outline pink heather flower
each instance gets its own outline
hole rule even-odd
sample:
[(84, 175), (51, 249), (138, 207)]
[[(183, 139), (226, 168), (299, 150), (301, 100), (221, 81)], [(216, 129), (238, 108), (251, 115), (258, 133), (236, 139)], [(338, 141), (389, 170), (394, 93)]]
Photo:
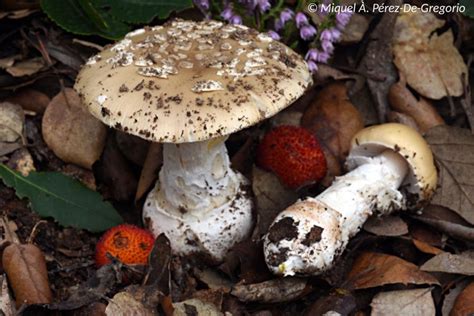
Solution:
[(329, 30), (331, 33), (334, 42), (339, 41), (340, 38), (342, 34), (340, 30), (334, 27), (332, 28), (329, 29)]
[(230, 20), (229, 22), (232, 24), (242, 24), (242, 18), (238, 15), (233, 15)]
[(313, 73), (317, 71), (318, 69), (318, 68), (317, 64), (313, 61), (309, 60), (308, 62), (307, 60), (308, 69)]
[(318, 57), (319, 51), (317, 49), (313, 48), (311, 49), (309, 49), (306, 54), (305, 57), (306, 60), (314, 60), (316, 61)]
[(330, 57), (330, 54), (328, 52), (324, 51), (317, 53), (316, 61), (320, 63), (327, 63)]
[(293, 18), (294, 14), (295, 13), (291, 10), (287, 8), (286, 8), (280, 13), (280, 17), (279, 18), (275, 20), (275, 24), (274, 26), (275, 30), (279, 31), (280, 30), (285, 26), (286, 22), (287, 22)]
[(298, 29), (299, 27), (299, 30), (302, 26), (307, 25), (309, 24), (306, 15), (302, 12), (298, 12), (295, 17), (296, 25)]
[(281, 37), (280, 36), (278, 33), (272, 30), (270, 30), (266, 33), (273, 39), (276, 40), (280, 40)]
[(344, 29), (344, 28), (348, 23), (352, 15), (351, 13), (347, 12), (342, 12), (337, 14), (336, 15), (336, 23), (338, 28), (340, 29)]
[(203, 9), (204, 10), (209, 10), (210, 5), (209, 4), (209, 0), (195, 0), (193, 1), (195, 5), (199, 8)]
[(326, 29), (321, 32), (320, 37), (321, 41), (334, 41), (332, 34), (329, 30), (330, 29)]
[(258, 0), (258, 6), (261, 13), (263, 13), (267, 11), (271, 8), (271, 4), (270, 4), (269, 0)]
[(300, 28), (300, 37), (304, 40), (310, 40), (315, 36), (317, 32), (315, 28), (313, 26), (309, 25), (305, 25)]
[(233, 15), (233, 11), (231, 7), (229, 6), (228, 6), (221, 12), (220, 16), (225, 20), (229, 22)]
[(321, 42), (321, 46), (324, 52), (328, 52), (326, 53), (332, 54), (334, 50), (334, 47), (332, 42), (327, 40), (322, 40)]

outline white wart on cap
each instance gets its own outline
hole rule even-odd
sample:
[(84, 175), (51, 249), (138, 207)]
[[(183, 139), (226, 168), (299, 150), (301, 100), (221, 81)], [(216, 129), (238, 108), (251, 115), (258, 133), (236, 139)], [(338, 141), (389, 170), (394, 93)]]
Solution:
[(298, 98), (312, 82), (311, 76), (303, 59), (289, 48), (266, 35), (241, 25), (228, 25), (215, 21), (199, 22), (176, 20), (162, 26), (147, 27), (128, 34), (124, 39), (89, 59), (86, 65), (79, 74), (75, 87), (92, 114), (110, 126), (152, 141), (170, 143), (194, 142), (226, 135), (252, 125), (275, 114)]

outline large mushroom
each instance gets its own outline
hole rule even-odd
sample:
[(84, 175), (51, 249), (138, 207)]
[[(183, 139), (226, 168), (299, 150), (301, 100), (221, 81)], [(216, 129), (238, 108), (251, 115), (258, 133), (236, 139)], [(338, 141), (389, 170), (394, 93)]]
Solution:
[(75, 88), (79, 91), (85, 104), (91, 113), (108, 125), (151, 141), (163, 143), (163, 164), (157, 184), (147, 197), (143, 213), (144, 221), (155, 235), (165, 233), (170, 240), (173, 250), (179, 254), (202, 252), (219, 262), (231, 246), (247, 237), (252, 227), (252, 200), (247, 191), (247, 180), (240, 174), (231, 169), (225, 143), (227, 135), (252, 125), (275, 114), (296, 100), (312, 82), (311, 76), (303, 59), (289, 48), (266, 35), (241, 25), (228, 25), (215, 21), (199, 22), (176, 20), (162, 26), (148, 27), (131, 32), (122, 40), (91, 58), (78, 76)]
[(278, 215), (264, 238), (264, 254), (268, 266), (275, 274), (290, 275), (298, 274), (313, 275), (319, 274), (332, 267), (334, 260), (344, 249), (350, 238), (356, 234), (370, 215), (376, 212), (386, 214), (395, 210), (418, 209), (428, 201), (434, 192), (437, 182), (437, 174), (431, 150), (421, 135), (410, 127), (400, 124), (390, 123), (362, 129), (353, 137), (351, 150), (346, 162), (350, 172), (336, 179), (333, 184), (318, 196), (307, 198), (294, 204)]

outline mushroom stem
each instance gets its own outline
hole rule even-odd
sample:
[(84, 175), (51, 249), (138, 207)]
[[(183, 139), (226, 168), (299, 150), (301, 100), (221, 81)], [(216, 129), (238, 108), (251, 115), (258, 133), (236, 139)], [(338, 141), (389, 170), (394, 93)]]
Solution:
[(377, 156), (354, 158), (359, 166), (343, 176), (337, 178), (329, 188), (315, 198), (308, 198), (292, 206), (278, 215), (265, 238), (265, 256), (268, 266), (274, 273), (286, 275), (293, 275), (297, 273), (309, 274), (320, 273), (330, 268), (335, 257), (343, 251), (350, 238), (356, 234), (370, 215), (375, 211), (390, 213), (393, 209), (405, 209), (405, 198), (398, 189), (408, 173), (409, 168), (404, 158), (393, 150), (387, 149)]
[(186, 212), (202, 212), (220, 206), (225, 202), (232, 198), (237, 192), (240, 186), (240, 182), (235, 172), (231, 169), (226, 147), (224, 142), (226, 137), (219, 138), (200, 142), (177, 144), (164, 144), (163, 151), (163, 166), (159, 176), (160, 186), (164, 195), (165, 199), (170, 205), (172, 209), (181, 213)]
[(144, 206), (143, 217), (146, 224), (155, 235), (165, 233), (170, 241), (173, 250), (179, 254), (187, 254), (198, 252), (206, 254), (214, 261), (221, 261), (229, 249), (235, 244), (248, 236), (252, 227), (253, 220), (252, 211), (253, 206), (252, 200), (245, 190), (249, 183), (241, 174), (232, 170), (225, 145), (226, 136), (207, 141), (177, 144), (164, 144), (163, 151), (163, 163), (156, 186), (149, 194)]

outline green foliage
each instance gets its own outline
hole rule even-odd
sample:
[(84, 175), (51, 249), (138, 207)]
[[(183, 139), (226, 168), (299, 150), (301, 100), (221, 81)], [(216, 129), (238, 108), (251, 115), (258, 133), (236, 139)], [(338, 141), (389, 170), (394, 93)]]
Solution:
[(85, 35), (97, 35), (114, 40), (122, 38), (127, 32), (131, 30), (134, 24), (138, 24), (149, 23), (156, 17), (163, 19), (167, 18), (171, 12), (185, 9), (192, 6), (192, 0), (41, 0), (41, 6), (43, 10), (50, 18), (67, 31), (78, 34)]
[(460, 0), (459, 3), (461, 5), (465, 7), (465, 11), (463, 14), (471, 18), (474, 18), (474, 1), (470, 0)]
[(80, 183), (60, 173), (54, 172), (32, 172), (26, 177), (10, 169), (3, 164), (0, 164), (0, 177), (6, 185), (15, 189), (18, 197), (29, 199), (33, 210), (43, 217), (52, 217), (60, 224), (64, 226), (71, 226), (88, 230), (92, 232), (99, 232), (121, 223), (122, 219), (110, 203), (104, 202), (98, 193), (87, 188)]

